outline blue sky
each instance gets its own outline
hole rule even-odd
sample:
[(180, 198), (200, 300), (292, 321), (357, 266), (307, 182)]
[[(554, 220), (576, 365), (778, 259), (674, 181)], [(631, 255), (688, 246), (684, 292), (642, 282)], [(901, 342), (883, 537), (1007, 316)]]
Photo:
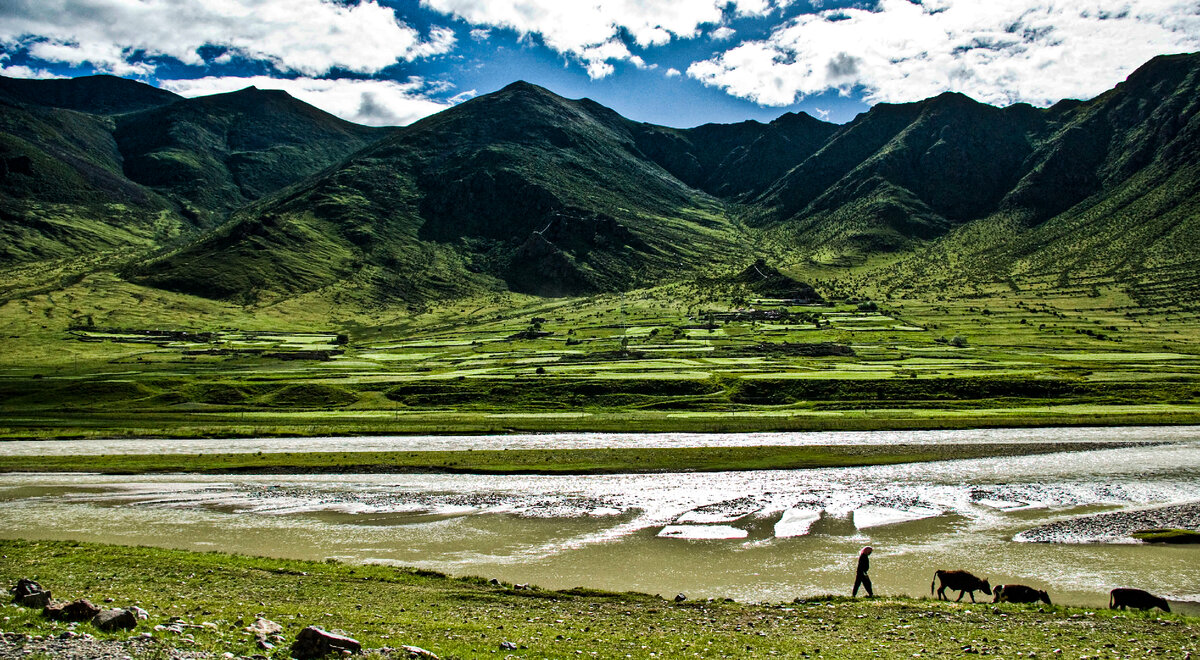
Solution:
[(1089, 98), (1109, 89), (1154, 55), (1200, 50), (1200, 0), (670, 0), (229, 0), (219, 3), (187, 0), (8, 0), (0, 6), (0, 73), (24, 78), (110, 73), (140, 80), (190, 96), (255, 86), (279, 88), (339, 116), (366, 124), (404, 124), (522, 78), (570, 98), (589, 97), (633, 119), (680, 127), (754, 119), (767, 122), (785, 112), (800, 111), (841, 123), (879, 102), (909, 102), (953, 90), (996, 105), (1024, 102), (1045, 106), (1063, 98)]

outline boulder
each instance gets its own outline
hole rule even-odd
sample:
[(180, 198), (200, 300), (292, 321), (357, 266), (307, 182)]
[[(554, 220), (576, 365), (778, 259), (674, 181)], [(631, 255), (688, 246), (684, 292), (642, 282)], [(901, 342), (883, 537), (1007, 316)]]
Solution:
[(79, 599), (68, 603), (53, 603), (44, 608), (43, 614), (46, 618), (67, 622), (78, 622), (91, 621), (102, 609), (85, 599)]
[(291, 647), (292, 656), (300, 660), (322, 657), (330, 653), (339, 653), (345, 651), (352, 653), (361, 653), (361, 645), (358, 641), (348, 637), (328, 632), (318, 627), (310, 626), (300, 632)]
[(20, 597), (15, 601), (20, 605), (31, 608), (44, 608), (52, 603), (51, 593), (47, 591), (40, 591), (42, 592), (30, 593)]
[(131, 630), (137, 627), (138, 620), (136, 614), (132, 611), (128, 609), (116, 609), (104, 610), (95, 615), (91, 622), (100, 630), (107, 632), (118, 630)]
[(44, 589), (40, 584), (32, 580), (24, 579), (19, 579), (15, 587), (11, 588), (10, 592), (13, 596), (13, 602), (19, 603), (23, 604), (23, 599), (29, 596), (39, 594), (46, 594), (49, 598), (49, 592)]

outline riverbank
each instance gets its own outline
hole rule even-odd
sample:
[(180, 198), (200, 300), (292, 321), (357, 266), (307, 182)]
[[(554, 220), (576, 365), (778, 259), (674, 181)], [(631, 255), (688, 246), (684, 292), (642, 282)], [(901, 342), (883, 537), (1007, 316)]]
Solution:
[(249, 411), (197, 409), (179, 412), (167, 410), (71, 410), (59, 405), (52, 411), (23, 409), (0, 410), (0, 440), (42, 440), (100, 438), (229, 438), (410, 435), (459, 435), (580, 432), (625, 433), (711, 433), (959, 430), (1005, 428), (1128, 426), (1179, 426), (1200, 424), (1200, 405), (1168, 403), (1103, 404), (1046, 402), (1041, 405), (988, 405), (984, 401), (961, 407), (907, 407), (896, 405), (884, 408), (840, 407), (813, 409), (766, 407), (721, 411), (615, 410), (537, 411), (440, 411), (339, 409), (335, 410)]
[[(718, 601), (675, 600), (675, 595), (597, 592), (584, 589), (553, 591), (491, 583), (485, 578), (452, 579), (433, 573), (380, 566), (277, 560), (246, 556), (59, 542), (0, 541), (0, 578), (7, 586), (23, 576), (37, 580), (59, 599), (88, 598), (98, 603), (113, 598), (110, 607), (136, 605), (149, 611), (150, 617), (131, 632), (101, 633), (82, 623), (77, 626), (42, 619), (38, 610), (5, 604), (0, 630), (9, 634), (0, 649), (0, 658), (18, 658), (68, 631), (88, 633), (134, 657), (168, 657), (175, 648), (193, 657), (287, 657), (286, 644), (264, 651), (244, 628), (260, 616), (279, 623), (288, 643), (308, 624), (345, 632), (370, 649), (413, 645), (445, 658), (468, 658), (494, 655), (535, 658), (588, 657), (860, 657), (876, 654), (898, 657), (976, 653), (983, 655), (1089, 657), (1157, 654), (1176, 657), (1196, 648), (1200, 620), (1176, 615), (1004, 604), (962, 604), (890, 596), (874, 599), (820, 598), (777, 606)], [(154, 628), (172, 623), (172, 616), (187, 624), (182, 634)]]
[(307, 474), (436, 473), (459, 474), (628, 474), (663, 472), (700, 472), (847, 467), (1124, 448), (1159, 444), (1152, 442), (1049, 442), (1041, 443), (1001, 443), (877, 445), (777, 446), (721, 447), (536, 449), (382, 452), (320, 452), (238, 453), (0, 456), (0, 472), (80, 472), (114, 474), (190, 473), (195, 474)]

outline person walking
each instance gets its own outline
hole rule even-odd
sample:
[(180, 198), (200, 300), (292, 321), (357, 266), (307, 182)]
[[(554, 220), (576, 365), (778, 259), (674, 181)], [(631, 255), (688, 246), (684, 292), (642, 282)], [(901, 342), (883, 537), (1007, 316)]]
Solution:
[(856, 597), (860, 586), (864, 587), (867, 597), (873, 597), (873, 591), (871, 581), (868, 575), (868, 571), (870, 566), (869, 556), (873, 550), (871, 546), (866, 546), (860, 551), (857, 563), (856, 576), (852, 592), (852, 597)]

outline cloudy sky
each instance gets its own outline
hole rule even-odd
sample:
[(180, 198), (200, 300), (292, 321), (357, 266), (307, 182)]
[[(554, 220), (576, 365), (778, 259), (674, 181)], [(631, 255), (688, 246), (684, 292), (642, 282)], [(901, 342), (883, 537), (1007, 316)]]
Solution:
[(1200, 0), (635, 0), (4, 0), (0, 5), (0, 74), (19, 77), (53, 77), (107, 73), (137, 79), (189, 96), (235, 90), (251, 85), (280, 89), (351, 121), (379, 125), (402, 125), (522, 78), (572, 98), (587, 96), (634, 119), (675, 126), (772, 118), (789, 111), (802, 111), (831, 121), (846, 122), (875, 103), (916, 101), (951, 89), (999, 106), (1023, 101), (1043, 107), (1063, 98), (1089, 98), (1107, 90), (1155, 54), (1200, 51)]

